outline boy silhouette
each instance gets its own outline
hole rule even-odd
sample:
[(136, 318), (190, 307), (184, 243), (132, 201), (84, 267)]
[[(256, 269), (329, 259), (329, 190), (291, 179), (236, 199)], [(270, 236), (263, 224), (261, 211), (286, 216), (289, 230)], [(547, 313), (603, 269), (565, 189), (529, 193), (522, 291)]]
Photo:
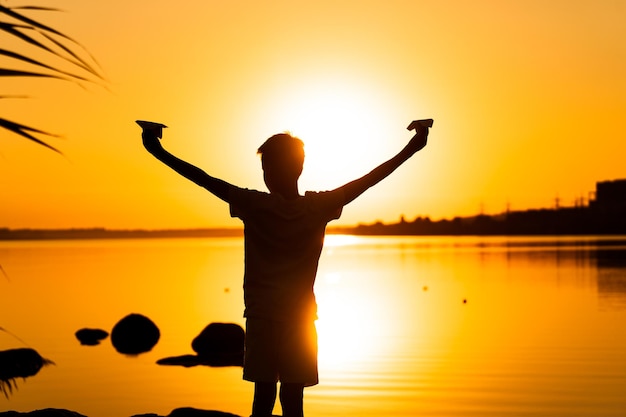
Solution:
[(362, 177), (331, 191), (299, 193), (298, 184), (304, 161), (304, 145), (301, 140), (286, 133), (277, 134), (271, 137), (257, 149), (261, 159), (264, 181), (270, 193), (240, 188), (212, 176), (166, 151), (159, 140), (160, 132), (145, 128), (142, 135), (144, 147), (155, 157), (181, 175), (207, 190), (230, 205), (230, 215), (243, 220), (245, 245), (244, 295), (246, 330), (243, 378), (255, 383), (252, 417), (267, 417), (272, 415), (277, 393), (277, 384), (280, 380), (280, 400), (284, 417), (303, 417), (303, 388), (318, 384), (317, 355), (317, 337), (315, 325), (317, 307), (313, 289), (327, 223), (340, 217), (343, 207), (386, 177), (427, 144), (428, 127), (418, 126), (415, 135), (400, 152)]

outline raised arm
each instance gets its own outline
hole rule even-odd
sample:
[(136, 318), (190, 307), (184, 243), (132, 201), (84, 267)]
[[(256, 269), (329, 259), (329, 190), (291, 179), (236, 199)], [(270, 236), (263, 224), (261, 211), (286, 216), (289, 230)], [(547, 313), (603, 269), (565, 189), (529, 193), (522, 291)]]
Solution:
[(152, 131), (148, 130), (144, 130), (142, 134), (143, 144), (147, 151), (160, 161), (171, 168), (179, 174), (207, 190), (225, 202), (229, 202), (228, 197), (230, 184), (222, 180), (209, 175), (201, 169), (178, 158), (164, 149), (156, 134)]
[(360, 178), (350, 182), (340, 187), (343, 191), (345, 196), (345, 200), (344, 204), (348, 204), (359, 196), (365, 191), (385, 178), (417, 152), (426, 146), (429, 129), (428, 127), (418, 127), (416, 134), (400, 152), (390, 159), (377, 167), (369, 173)]

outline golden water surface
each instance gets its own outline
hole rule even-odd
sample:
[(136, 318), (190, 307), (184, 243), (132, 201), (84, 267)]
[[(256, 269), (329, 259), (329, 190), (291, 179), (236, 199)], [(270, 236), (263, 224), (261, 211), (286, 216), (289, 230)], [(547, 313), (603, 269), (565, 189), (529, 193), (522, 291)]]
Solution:
[[(329, 236), (321, 260), (317, 283), (320, 385), (305, 390), (305, 416), (623, 416), (626, 405), (626, 241), (618, 238), (390, 237)], [(6, 397), (0, 395), (0, 410), (26, 411), (49, 407), (70, 409), (91, 417), (128, 416), (145, 413), (167, 414), (179, 406), (218, 410), (249, 416), (253, 385), (241, 379), (241, 368), (197, 366), (190, 368), (156, 365), (158, 359), (192, 353), (191, 340), (210, 322), (231, 322), (243, 325), (242, 310), (243, 241), (239, 238), (209, 238), (205, 239), (167, 239), (0, 242), (0, 328), (0, 350), (30, 346), (56, 364), (44, 367), (36, 376), (15, 381), (17, 387)], [(132, 357), (118, 354), (107, 339), (97, 346), (80, 346), (73, 333), (83, 327), (110, 329), (128, 313), (140, 313), (152, 319), (162, 332), (159, 343), (148, 353)]]

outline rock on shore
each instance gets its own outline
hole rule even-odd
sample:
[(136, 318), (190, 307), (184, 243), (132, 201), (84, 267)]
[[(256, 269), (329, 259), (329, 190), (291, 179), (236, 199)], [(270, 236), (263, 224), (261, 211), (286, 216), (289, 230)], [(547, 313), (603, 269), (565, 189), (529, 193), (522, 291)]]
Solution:
[[(212, 410), (204, 410), (187, 407), (174, 409), (168, 416), (160, 416), (153, 413), (135, 415), (131, 417), (242, 417), (234, 414)], [(27, 412), (18, 412), (14, 411), (0, 412), (0, 417), (87, 417), (71, 410), (47, 408), (49, 409), (44, 409)]]
[(27, 412), (18, 412), (14, 411), (0, 412), (0, 417), (16, 417), (20, 416), (37, 417), (87, 417), (83, 415), (73, 411), (62, 409), (57, 409), (49, 408)]

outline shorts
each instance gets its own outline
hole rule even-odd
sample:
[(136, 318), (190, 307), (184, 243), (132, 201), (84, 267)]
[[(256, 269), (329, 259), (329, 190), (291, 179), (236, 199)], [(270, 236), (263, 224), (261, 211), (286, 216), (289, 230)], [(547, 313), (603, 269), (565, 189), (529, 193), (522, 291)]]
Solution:
[(243, 379), (254, 382), (268, 382), (295, 383), (311, 386), (318, 384), (317, 347), (317, 335), (314, 320), (289, 321), (283, 322), (257, 318), (247, 318), (246, 327)]

